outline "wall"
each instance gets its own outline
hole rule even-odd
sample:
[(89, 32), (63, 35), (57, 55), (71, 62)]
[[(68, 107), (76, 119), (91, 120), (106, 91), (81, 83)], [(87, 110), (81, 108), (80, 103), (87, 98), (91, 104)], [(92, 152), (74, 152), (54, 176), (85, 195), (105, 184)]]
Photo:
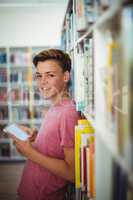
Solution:
[(60, 43), (60, 35), (61, 27), (62, 25), (65, 12), (65, 4), (55, 6), (55, 4), (46, 4), (45, 6), (43, 5), (42, 7), (36, 6), (30, 7), (32, 6), (27, 6), (5, 7), (0, 7), (0, 46), (36, 46), (59, 45)]

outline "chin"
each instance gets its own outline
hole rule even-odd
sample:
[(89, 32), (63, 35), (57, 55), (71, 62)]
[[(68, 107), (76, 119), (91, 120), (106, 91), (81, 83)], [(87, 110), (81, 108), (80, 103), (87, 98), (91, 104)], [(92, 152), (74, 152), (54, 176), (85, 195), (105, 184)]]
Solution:
[(51, 98), (51, 97), (43, 95), (43, 98), (46, 100), (50, 100)]
[(48, 95), (44, 93), (41, 91), (40, 93), (42, 98), (48, 100), (46, 99), (50, 99), (51, 95)]

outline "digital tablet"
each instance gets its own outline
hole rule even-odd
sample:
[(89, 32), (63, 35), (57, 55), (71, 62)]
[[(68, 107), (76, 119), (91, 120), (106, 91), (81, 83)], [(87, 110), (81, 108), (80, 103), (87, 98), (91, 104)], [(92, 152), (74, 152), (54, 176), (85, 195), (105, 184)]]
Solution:
[(16, 124), (12, 124), (7, 126), (2, 130), (5, 132), (9, 134), (11, 134), (15, 136), (19, 139), (22, 140), (26, 140), (28, 138), (28, 134), (24, 131), (17, 125)]

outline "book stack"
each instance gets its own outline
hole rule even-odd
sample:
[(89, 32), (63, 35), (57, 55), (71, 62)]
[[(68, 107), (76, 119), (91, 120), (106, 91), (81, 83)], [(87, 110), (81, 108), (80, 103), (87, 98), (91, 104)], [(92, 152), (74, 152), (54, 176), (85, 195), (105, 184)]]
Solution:
[(94, 129), (90, 123), (86, 120), (84, 119), (78, 121), (78, 124), (75, 128), (75, 176), (76, 196), (76, 200), (87, 199), (94, 199), (95, 197), (95, 172), (95, 166), (94, 157), (95, 153), (94, 144)]

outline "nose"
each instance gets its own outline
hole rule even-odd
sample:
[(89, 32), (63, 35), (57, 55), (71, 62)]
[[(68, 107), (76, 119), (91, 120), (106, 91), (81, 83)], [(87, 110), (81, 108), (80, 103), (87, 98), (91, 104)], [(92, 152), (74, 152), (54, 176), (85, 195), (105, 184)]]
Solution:
[(43, 75), (40, 81), (41, 84), (45, 84), (49, 82), (48, 81), (47, 77)]

